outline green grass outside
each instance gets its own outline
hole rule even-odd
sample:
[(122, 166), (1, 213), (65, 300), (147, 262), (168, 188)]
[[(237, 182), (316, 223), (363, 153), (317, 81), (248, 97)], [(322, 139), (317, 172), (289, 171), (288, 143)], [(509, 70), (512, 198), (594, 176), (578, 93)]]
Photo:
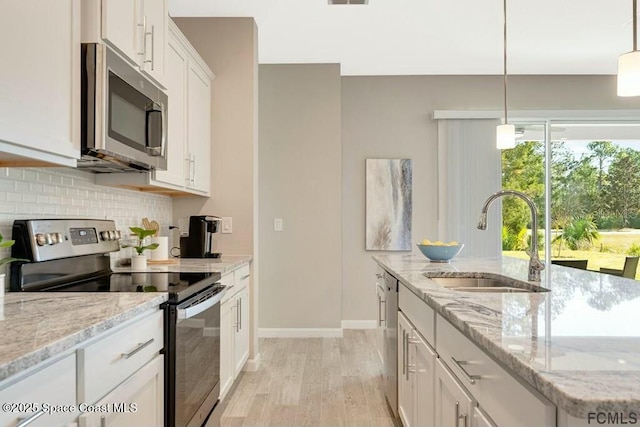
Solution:
[[(622, 230), (615, 232), (602, 232), (600, 238), (594, 242), (590, 249), (574, 251), (567, 249), (564, 244), (559, 257), (557, 247), (554, 243), (552, 250), (552, 259), (556, 258), (567, 259), (588, 259), (587, 269), (598, 271), (601, 267), (619, 269), (623, 268), (626, 252), (632, 244), (640, 245), (640, 234), (639, 230), (627, 231)], [(524, 259), (528, 259), (528, 255), (523, 251), (503, 251), (503, 255)], [(635, 280), (640, 280), (640, 267), (636, 273)], [(544, 258), (544, 251), (541, 251), (540, 257)]]

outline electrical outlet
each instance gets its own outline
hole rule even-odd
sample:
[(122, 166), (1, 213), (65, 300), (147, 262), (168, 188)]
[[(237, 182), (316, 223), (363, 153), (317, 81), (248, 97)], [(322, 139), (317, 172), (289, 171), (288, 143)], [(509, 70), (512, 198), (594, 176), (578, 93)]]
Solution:
[(283, 231), (283, 219), (281, 218), (274, 218), (274, 231), (281, 232)]
[(230, 217), (222, 217), (222, 226), (221, 233), (226, 234), (231, 234), (232, 232), (232, 218)]

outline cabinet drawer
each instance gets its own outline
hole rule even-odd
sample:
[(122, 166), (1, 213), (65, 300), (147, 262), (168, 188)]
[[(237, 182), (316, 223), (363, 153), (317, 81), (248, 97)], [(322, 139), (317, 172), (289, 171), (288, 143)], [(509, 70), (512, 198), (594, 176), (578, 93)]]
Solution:
[[(556, 425), (555, 406), (536, 391), (527, 387), (512, 376), (445, 319), (438, 315), (436, 324), (437, 342), (436, 349), (440, 357), (455, 374), (478, 402), (480, 407), (489, 414), (498, 426), (507, 426), (516, 425), (526, 427)], [(477, 377), (473, 380), (470, 376)]]
[[(21, 404), (34, 403), (39, 404), (46, 403), (52, 405), (76, 405), (76, 374), (75, 370), (76, 360), (75, 355), (70, 355), (65, 358), (32, 374), (0, 391), (0, 401), (4, 403), (12, 403)], [(37, 416), (38, 412), (30, 411), (21, 413), (15, 412), (0, 412), (0, 426), (4, 427), (15, 426), (19, 419), (25, 419), (33, 416), (38, 418), (30, 426), (58, 427), (68, 425), (77, 415), (72, 412), (65, 411)]]
[(163, 312), (159, 310), (153, 314), (137, 321), (86, 347), (78, 350), (78, 401), (91, 404), (95, 402), (155, 357), (163, 347)]
[(399, 308), (406, 316), (431, 346), (435, 346), (435, 311), (422, 300), (407, 288), (404, 284), (400, 283), (399, 290)]

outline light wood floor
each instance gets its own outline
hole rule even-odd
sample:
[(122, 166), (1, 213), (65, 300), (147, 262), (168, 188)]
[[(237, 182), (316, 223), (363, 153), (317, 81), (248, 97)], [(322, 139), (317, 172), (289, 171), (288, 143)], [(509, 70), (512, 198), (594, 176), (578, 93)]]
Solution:
[(264, 426), (291, 427), (295, 426), (352, 427), (395, 427), (382, 390), (382, 368), (375, 346), (374, 330), (344, 330), (344, 338), (269, 338), (260, 340), (261, 365), (257, 372), (243, 372), (237, 381), (237, 385), (224, 400), (226, 406), (221, 419), (221, 427), (244, 426)]

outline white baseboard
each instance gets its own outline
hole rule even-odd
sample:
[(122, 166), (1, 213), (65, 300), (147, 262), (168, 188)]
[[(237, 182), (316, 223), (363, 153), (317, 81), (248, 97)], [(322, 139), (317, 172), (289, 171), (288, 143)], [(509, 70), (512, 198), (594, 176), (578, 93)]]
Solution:
[(260, 328), (258, 331), (258, 336), (262, 338), (308, 338), (323, 337), (321, 338), (330, 337), (342, 337), (343, 333), (341, 328)]
[(248, 359), (242, 371), (246, 371), (253, 372), (257, 371), (260, 365), (260, 353), (258, 353), (255, 358), (251, 359)]
[(376, 329), (377, 325), (377, 320), (342, 320), (342, 329)]

